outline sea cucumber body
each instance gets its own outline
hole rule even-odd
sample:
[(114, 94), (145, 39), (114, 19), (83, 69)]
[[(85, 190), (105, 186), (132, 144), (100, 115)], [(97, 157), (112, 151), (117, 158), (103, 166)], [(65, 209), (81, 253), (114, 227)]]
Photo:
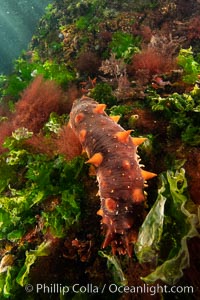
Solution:
[(121, 126), (117, 124), (105, 113), (100, 105), (92, 99), (87, 97), (83, 97), (75, 101), (70, 116), (70, 124), (76, 135), (78, 136), (83, 148), (94, 163), (96, 167), (96, 173), (99, 186), (99, 193), (101, 200), (101, 208), (99, 213), (102, 217), (102, 223), (107, 230), (103, 248), (111, 244), (113, 252), (126, 253), (130, 254), (130, 247), (134, 225), (134, 213), (140, 203), (144, 201), (143, 186), (144, 188), (144, 179), (142, 175), (137, 156), (137, 146), (135, 146), (129, 134), (124, 137), (126, 132)]

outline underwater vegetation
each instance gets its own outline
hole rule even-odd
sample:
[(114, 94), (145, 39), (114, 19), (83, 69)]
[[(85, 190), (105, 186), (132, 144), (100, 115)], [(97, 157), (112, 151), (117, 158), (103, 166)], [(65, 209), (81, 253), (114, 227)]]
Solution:
[[(200, 242), (199, 236), (200, 162), (200, 117), (200, 82), (199, 13), (200, 5), (198, 1), (118, 1), (74, 0), (62, 0), (49, 4), (29, 47), (15, 62), (11, 75), (0, 75), (0, 295), (0, 299), (49, 299), (49, 294), (35, 289), (38, 283), (49, 285), (56, 283), (70, 288), (64, 296), (61, 289), (51, 294), (51, 299), (102, 299), (100, 293), (106, 284), (104, 299), (169, 299), (169, 294), (164, 288), (178, 288), (174, 294), (175, 299), (199, 299), (199, 258)], [(134, 138), (143, 138), (143, 142), (136, 150), (141, 159), (141, 167), (157, 174), (144, 188), (145, 198), (142, 210), (131, 211), (131, 218), (122, 216), (119, 221), (123, 229), (134, 220), (135, 229), (134, 236), (128, 236), (133, 250), (129, 256), (111, 252), (116, 246), (113, 235), (108, 235), (113, 244), (109, 247), (109, 241), (102, 246), (105, 235), (105, 225), (112, 229), (112, 219), (119, 233), (113, 213), (115, 203), (111, 200), (105, 202), (103, 223), (101, 227), (102, 212), (96, 213), (100, 208), (95, 169), (85, 164), (88, 158), (81, 144), (85, 135), (77, 136), (68, 123), (73, 102), (81, 97), (92, 98), (100, 104), (98, 113), (105, 113), (119, 122), (120, 126)], [(85, 287), (90, 284), (99, 288), (98, 293), (73, 291), (74, 283)], [(149, 291), (133, 293), (127, 287), (145, 286), (155, 290), (159, 284), (160, 289), (153, 294)], [(104, 142), (104, 136), (100, 136), (99, 145)], [(34, 290), (26, 292), (27, 286), (32, 286)], [(111, 148), (111, 154), (116, 160), (115, 151)], [(95, 118), (94, 127), (100, 118)], [(113, 293), (109, 286), (117, 289)], [(81, 115), (75, 120), (81, 122)], [(191, 288), (183, 293), (186, 286)], [(92, 147), (92, 141), (86, 150)]]

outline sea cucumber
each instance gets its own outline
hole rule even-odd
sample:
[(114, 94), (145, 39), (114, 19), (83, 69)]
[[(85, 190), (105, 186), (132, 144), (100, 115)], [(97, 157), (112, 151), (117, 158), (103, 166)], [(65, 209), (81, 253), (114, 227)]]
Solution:
[(141, 204), (145, 201), (144, 190), (144, 185), (145, 181), (157, 175), (140, 169), (139, 158), (137, 154), (137, 146), (144, 142), (145, 138), (131, 138), (131, 130), (126, 131), (121, 126), (117, 124), (115, 118), (108, 116), (105, 111), (106, 105), (101, 104), (88, 97), (84, 96), (74, 102), (70, 115), (70, 125), (77, 136), (84, 150), (90, 159), (85, 163), (90, 163), (94, 165), (96, 169), (96, 174), (99, 187), (99, 194), (101, 201), (101, 209), (96, 213), (102, 217), (101, 223), (106, 233), (102, 248), (111, 245), (113, 253), (125, 254), (132, 255), (132, 246), (136, 238), (136, 234), (135, 229), (141, 216)]

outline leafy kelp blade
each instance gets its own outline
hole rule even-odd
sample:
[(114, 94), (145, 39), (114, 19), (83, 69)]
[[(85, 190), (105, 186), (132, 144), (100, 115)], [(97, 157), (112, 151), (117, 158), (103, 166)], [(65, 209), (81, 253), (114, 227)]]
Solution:
[(37, 257), (46, 256), (50, 253), (49, 252), (50, 242), (48, 241), (46, 242), (44, 242), (41, 244), (39, 246), (36, 250), (31, 250), (26, 252), (26, 258), (25, 262), (18, 275), (16, 279), (17, 283), (22, 286), (23, 286), (27, 283), (28, 277), (30, 270), (31, 266), (33, 265), (37, 258)]
[[(143, 223), (140, 230), (138, 240), (135, 246), (135, 251), (140, 262), (148, 262), (152, 260), (153, 259), (157, 261), (159, 248), (159, 244), (162, 236), (163, 231), (164, 215), (164, 211), (165, 205), (167, 198), (162, 194), (165, 190), (165, 186), (164, 185), (159, 189), (158, 193), (158, 197), (157, 199)], [(163, 175), (162, 180), (165, 181), (164, 177)]]
[[(183, 270), (189, 266), (189, 255), (187, 243), (187, 240), (195, 236), (199, 235), (196, 228), (198, 224), (198, 219), (196, 214), (192, 210), (192, 204), (186, 195), (187, 183), (185, 176), (185, 170), (182, 168), (176, 172), (168, 171), (161, 176), (161, 183), (162, 183), (157, 200), (148, 215), (140, 231), (138, 241), (136, 245), (136, 254), (140, 262), (161, 262), (154, 271), (142, 279), (147, 283), (153, 283), (159, 279), (168, 284), (174, 285), (183, 275)], [(167, 257), (163, 258), (161, 256), (158, 252), (164, 245), (166, 246), (171, 237), (174, 242), (168, 253)], [(166, 230), (167, 224), (173, 228), (170, 232)], [(155, 215), (159, 216), (159, 219), (155, 221)]]
[(103, 257), (107, 259), (108, 270), (109, 269), (110, 269), (113, 275), (115, 283), (124, 286), (128, 284), (128, 282), (125, 276), (119, 261), (116, 255), (108, 254), (107, 254), (103, 251), (99, 251), (98, 254)]

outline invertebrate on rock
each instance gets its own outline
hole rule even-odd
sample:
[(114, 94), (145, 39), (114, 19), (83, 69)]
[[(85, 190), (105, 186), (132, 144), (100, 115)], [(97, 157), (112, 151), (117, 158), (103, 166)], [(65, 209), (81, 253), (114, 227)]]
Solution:
[(131, 257), (133, 243), (136, 238), (135, 227), (141, 210), (140, 208), (145, 199), (143, 188), (145, 181), (157, 175), (140, 169), (139, 158), (137, 154), (137, 146), (144, 142), (145, 138), (131, 138), (131, 130), (126, 131), (121, 126), (116, 123), (116, 117), (109, 117), (105, 111), (106, 105), (98, 103), (89, 97), (83, 96), (82, 98), (75, 101), (70, 114), (70, 125), (75, 133), (78, 137), (83, 149), (87, 153), (89, 160), (85, 163), (90, 163), (95, 166), (96, 170), (97, 179), (99, 187), (99, 194), (101, 201), (101, 209), (96, 213), (102, 217), (101, 222), (106, 234), (102, 247), (104, 248), (111, 244), (113, 253), (127, 254)]

